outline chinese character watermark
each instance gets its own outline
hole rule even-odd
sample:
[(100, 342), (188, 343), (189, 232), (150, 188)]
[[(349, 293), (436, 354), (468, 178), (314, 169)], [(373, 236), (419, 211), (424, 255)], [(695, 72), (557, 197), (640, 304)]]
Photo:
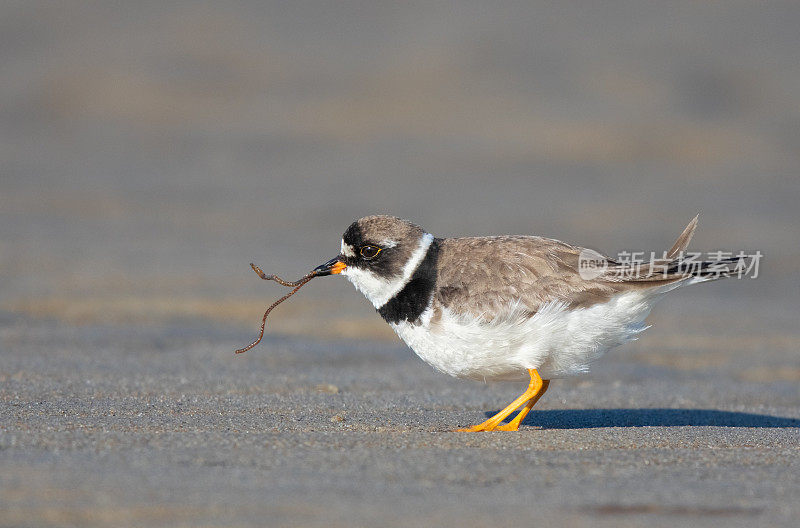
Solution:
[(710, 280), (726, 277), (747, 278), (758, 278), (759, 268), (763, 255), (760, 251), (750, 252), (740, 251), (736, 252), (719, 250), (706, 253), (694, 252), (682, 252), (668, 258), (666, 251), (659, 255), (653, 253), (621, 251), (616, 258), (610, 258), (590, 249), (583, 249), (579, 255), (578, 262), (578, 272), (585, 281), (601, 277), (616, 281), (667, 278), (684, 276)]

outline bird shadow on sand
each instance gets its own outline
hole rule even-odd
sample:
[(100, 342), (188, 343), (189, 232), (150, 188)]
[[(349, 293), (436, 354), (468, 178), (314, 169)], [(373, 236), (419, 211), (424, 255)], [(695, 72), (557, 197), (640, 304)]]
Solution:
[(656, 427), (689, 426), (742, 427), (775, 428), (800, 428), (800, 419), (750, 413), (703, 409), (645, 408), (641, 409), (580, 409), (558, 410), (532, 410), (521, 425), (536, 426), (546, 429), (580, 429), (610, 427)]

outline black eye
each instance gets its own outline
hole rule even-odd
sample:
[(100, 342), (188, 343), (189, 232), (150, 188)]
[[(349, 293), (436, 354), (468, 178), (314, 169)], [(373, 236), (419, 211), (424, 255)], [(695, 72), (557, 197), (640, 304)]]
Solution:
[(375, 246), (369, 245), (365, 245), (360, 248), (360, 254), (364, 259), (369, 260), (374, 259), (382, 250), (382, 248)]

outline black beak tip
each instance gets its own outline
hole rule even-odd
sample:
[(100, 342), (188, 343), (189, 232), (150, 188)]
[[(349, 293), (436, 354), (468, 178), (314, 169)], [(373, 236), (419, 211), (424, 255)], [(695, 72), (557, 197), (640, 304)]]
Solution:
[(332, 274), (332, 268), (337, 261), (339, 261), (339, 257), (332, 259), (325, 263), (317, 267), (313, 271), (316, 276), (324, 276)]

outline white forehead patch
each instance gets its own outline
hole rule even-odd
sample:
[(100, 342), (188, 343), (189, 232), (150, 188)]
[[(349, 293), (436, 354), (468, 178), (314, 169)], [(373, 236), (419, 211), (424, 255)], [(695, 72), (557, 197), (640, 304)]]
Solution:
[(341, 254), (347, 257), (355, 257), (356, 255), (354, 250), (350, 245), (345, 243), (343, 239), (342, 238), (341, 245)]

